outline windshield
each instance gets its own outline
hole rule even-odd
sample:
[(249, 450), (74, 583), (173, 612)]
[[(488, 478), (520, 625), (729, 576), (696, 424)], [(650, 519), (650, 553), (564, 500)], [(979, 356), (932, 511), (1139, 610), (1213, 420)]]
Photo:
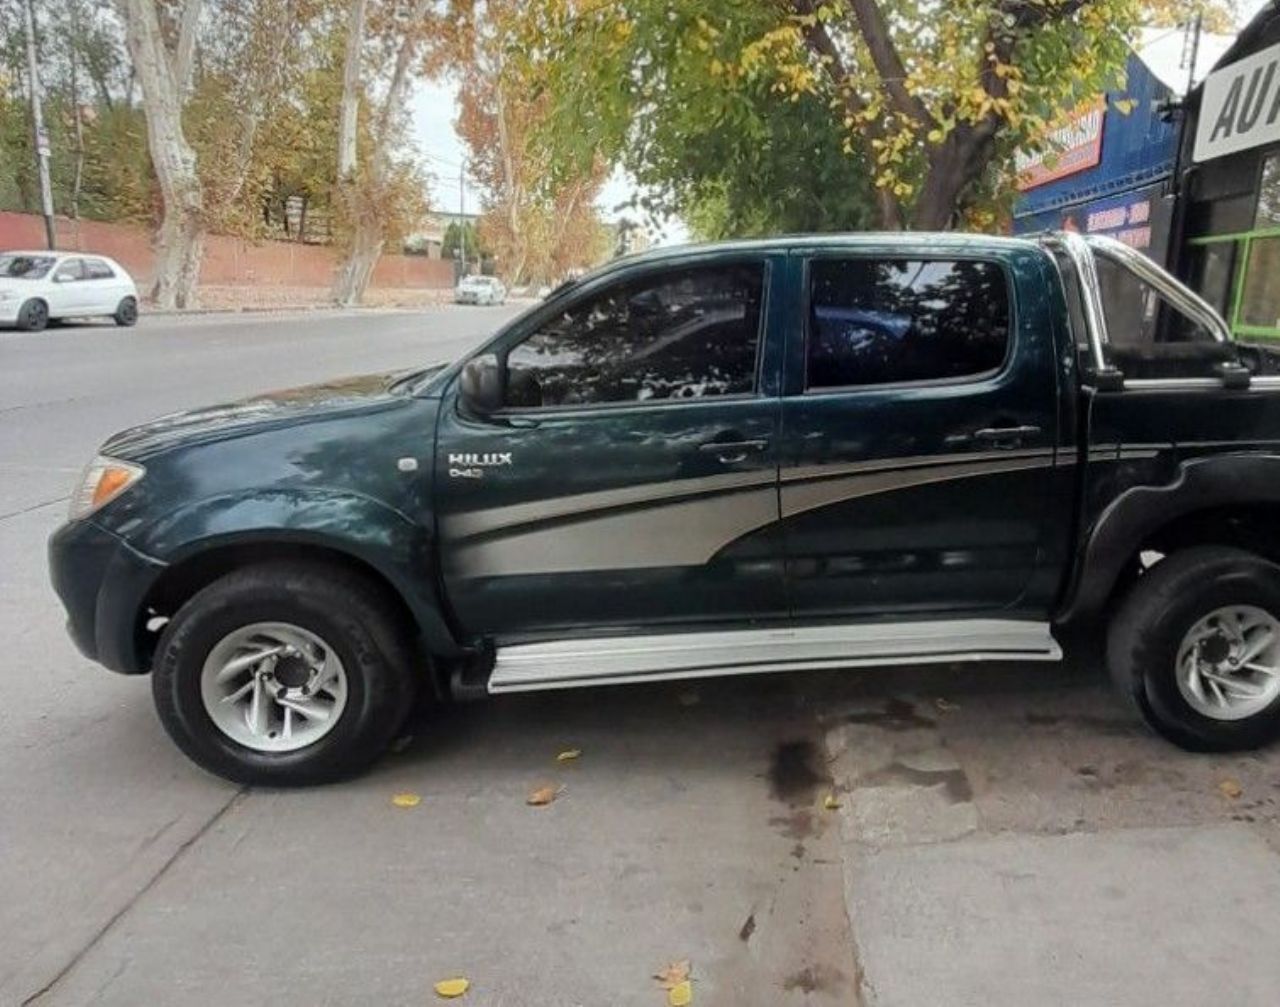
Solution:
[(0, 256), (0, 278), (15, 279), (40, 279), (47, 275), (56, 260), (51, 256), (37, 256), (6, 254)]

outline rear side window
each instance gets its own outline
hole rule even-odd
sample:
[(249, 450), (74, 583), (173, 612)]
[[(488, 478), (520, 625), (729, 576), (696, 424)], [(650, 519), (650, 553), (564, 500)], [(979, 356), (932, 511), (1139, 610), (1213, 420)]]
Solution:
[(83, 260), (76, 258), (66, 260), (61, 264), (57, 268), (54, 275), (55, 279), (66, 281), (77, 281), (83, 279)]
[(100, 260), (88, 259), (84, 261), (84, 271), (86, 279), (102, 279), (113, 278), (115, 274), (111, 268), (104, 262)]
[(807, 388), (816, 389), (964, 378), (996, 371), (1003, 363), (1009, 345), (1010, 309), (1005, 273), (998, 264), (983, 261), (932, 259), (861, 258), (811, 260), (807, 358)]
[(764, 265), (753, 263), (666, 270), (619, 283), (594, 296), (576, 301), (509, 352), (506, 403), (518, 409), (701, 398), (751, 393), (755, 391)]

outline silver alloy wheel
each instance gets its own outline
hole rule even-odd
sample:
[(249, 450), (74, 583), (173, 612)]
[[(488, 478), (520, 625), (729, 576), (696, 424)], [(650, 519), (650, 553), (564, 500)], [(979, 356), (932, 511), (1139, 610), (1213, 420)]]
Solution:
[(1181, 694), (1196, 712), (1216, 720), (1233, 721), (1247, 718), (1269, 707), (1280, 694), (1280, 621), (1270, 613), (1254, 606), (1237, 605), (1216, 609), (1196, 623), (1184, 637), (1177, 656), (1177, 681)]
[(287, 623), (271, 622), (247, 625), (228, 634), (211, 649), (201, 671), (201, 694), (206, 711), (217, 728), (231, 740), (261, 753), (296, 751), (321, 739), (335, 727), (347, 703), (348, 685), (343, 663), (333, 649), (312, 631)]

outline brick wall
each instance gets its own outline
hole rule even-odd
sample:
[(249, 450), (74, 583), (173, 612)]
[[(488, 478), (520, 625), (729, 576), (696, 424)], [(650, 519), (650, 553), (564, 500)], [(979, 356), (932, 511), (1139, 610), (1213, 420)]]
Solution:
[[(263, 286), (320, 289), (328, 288), (340, 259), (332, 247), (277, 241), (252, 242), (223, 235), (208, 235), (200, 277), (200, 286)], [(145, 289), (151, 276), (154, 259), (149, 228), (133, 225), (61, 218), (56, 219), (57, 242), (60, 249), (102, 253), (118, 261), (132, 274), (139, 287)], [(454, 283), (452, 261), (395, 254), (382, 256), (375, 269), (370, 286), (384, 290), (418, 290), (451, 288)], [(30, 214), (0, 212), (0, 250), (18, 248), (37, 249), (45, 247), (43, 218)]]

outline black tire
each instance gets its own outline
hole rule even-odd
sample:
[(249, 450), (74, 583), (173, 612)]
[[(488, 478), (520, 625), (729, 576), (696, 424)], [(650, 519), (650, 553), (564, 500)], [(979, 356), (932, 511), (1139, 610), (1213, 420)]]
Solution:
[(1232, 605), (1251, 605), (1280, 618), (1280, 567), (1248, 551), (1222, 546), (1201, 546), (1172, 554), (1142, 575), (1126, 595), (1108, 631), (1107, 664), (1114, 682), (1152, 729), (1179, 747), (1192, 751), (1221, 752), (1253, 749), (1269, 743), (1280, 734), (1280, 698), (1242, 720), (1221, 720), (1201, 714), (1190, 705), (1179, 688), (1176, 675), (1177, 654), (1187, 633), (1197, 622), (1217, 609)]
[[(391, 603), (379, 586), (354, 573), (320, 564), (300, 563), (255, 566), (228, 574), (194, 595), (167, 624), (158, 645), (152, 672), (153, 695), (162, 724), (184, 753), (204, 769), (234, 782), (257, 785), (292, 786), (318, 784), (357, 774), (384, 752), (413, 706), (415, 687), (408, 633), (396, 620)], [(215, 645), (234, 630), (255, 622), (288, 622), (314, 633), (328, 643), (342, 661), (347, 677), (347, 701), (333, 729), (310, 745), (291, 752), (260, 752), (238, 743), (213, 723), (201, 697), (200, 677), (205, 659)]]
[(17, 325), (19, 329), (26, 331), (40, 331), (45, 329), (49, 322), (48, 306), (42, 299), (33, 298), (26, 301), (19, 310)]
[(113, 316), (115, 323), (122, 327), (130, 327), (135, 325), (138, 319), (138, 306), (136, 298), (128, 296), (121, 300)]

